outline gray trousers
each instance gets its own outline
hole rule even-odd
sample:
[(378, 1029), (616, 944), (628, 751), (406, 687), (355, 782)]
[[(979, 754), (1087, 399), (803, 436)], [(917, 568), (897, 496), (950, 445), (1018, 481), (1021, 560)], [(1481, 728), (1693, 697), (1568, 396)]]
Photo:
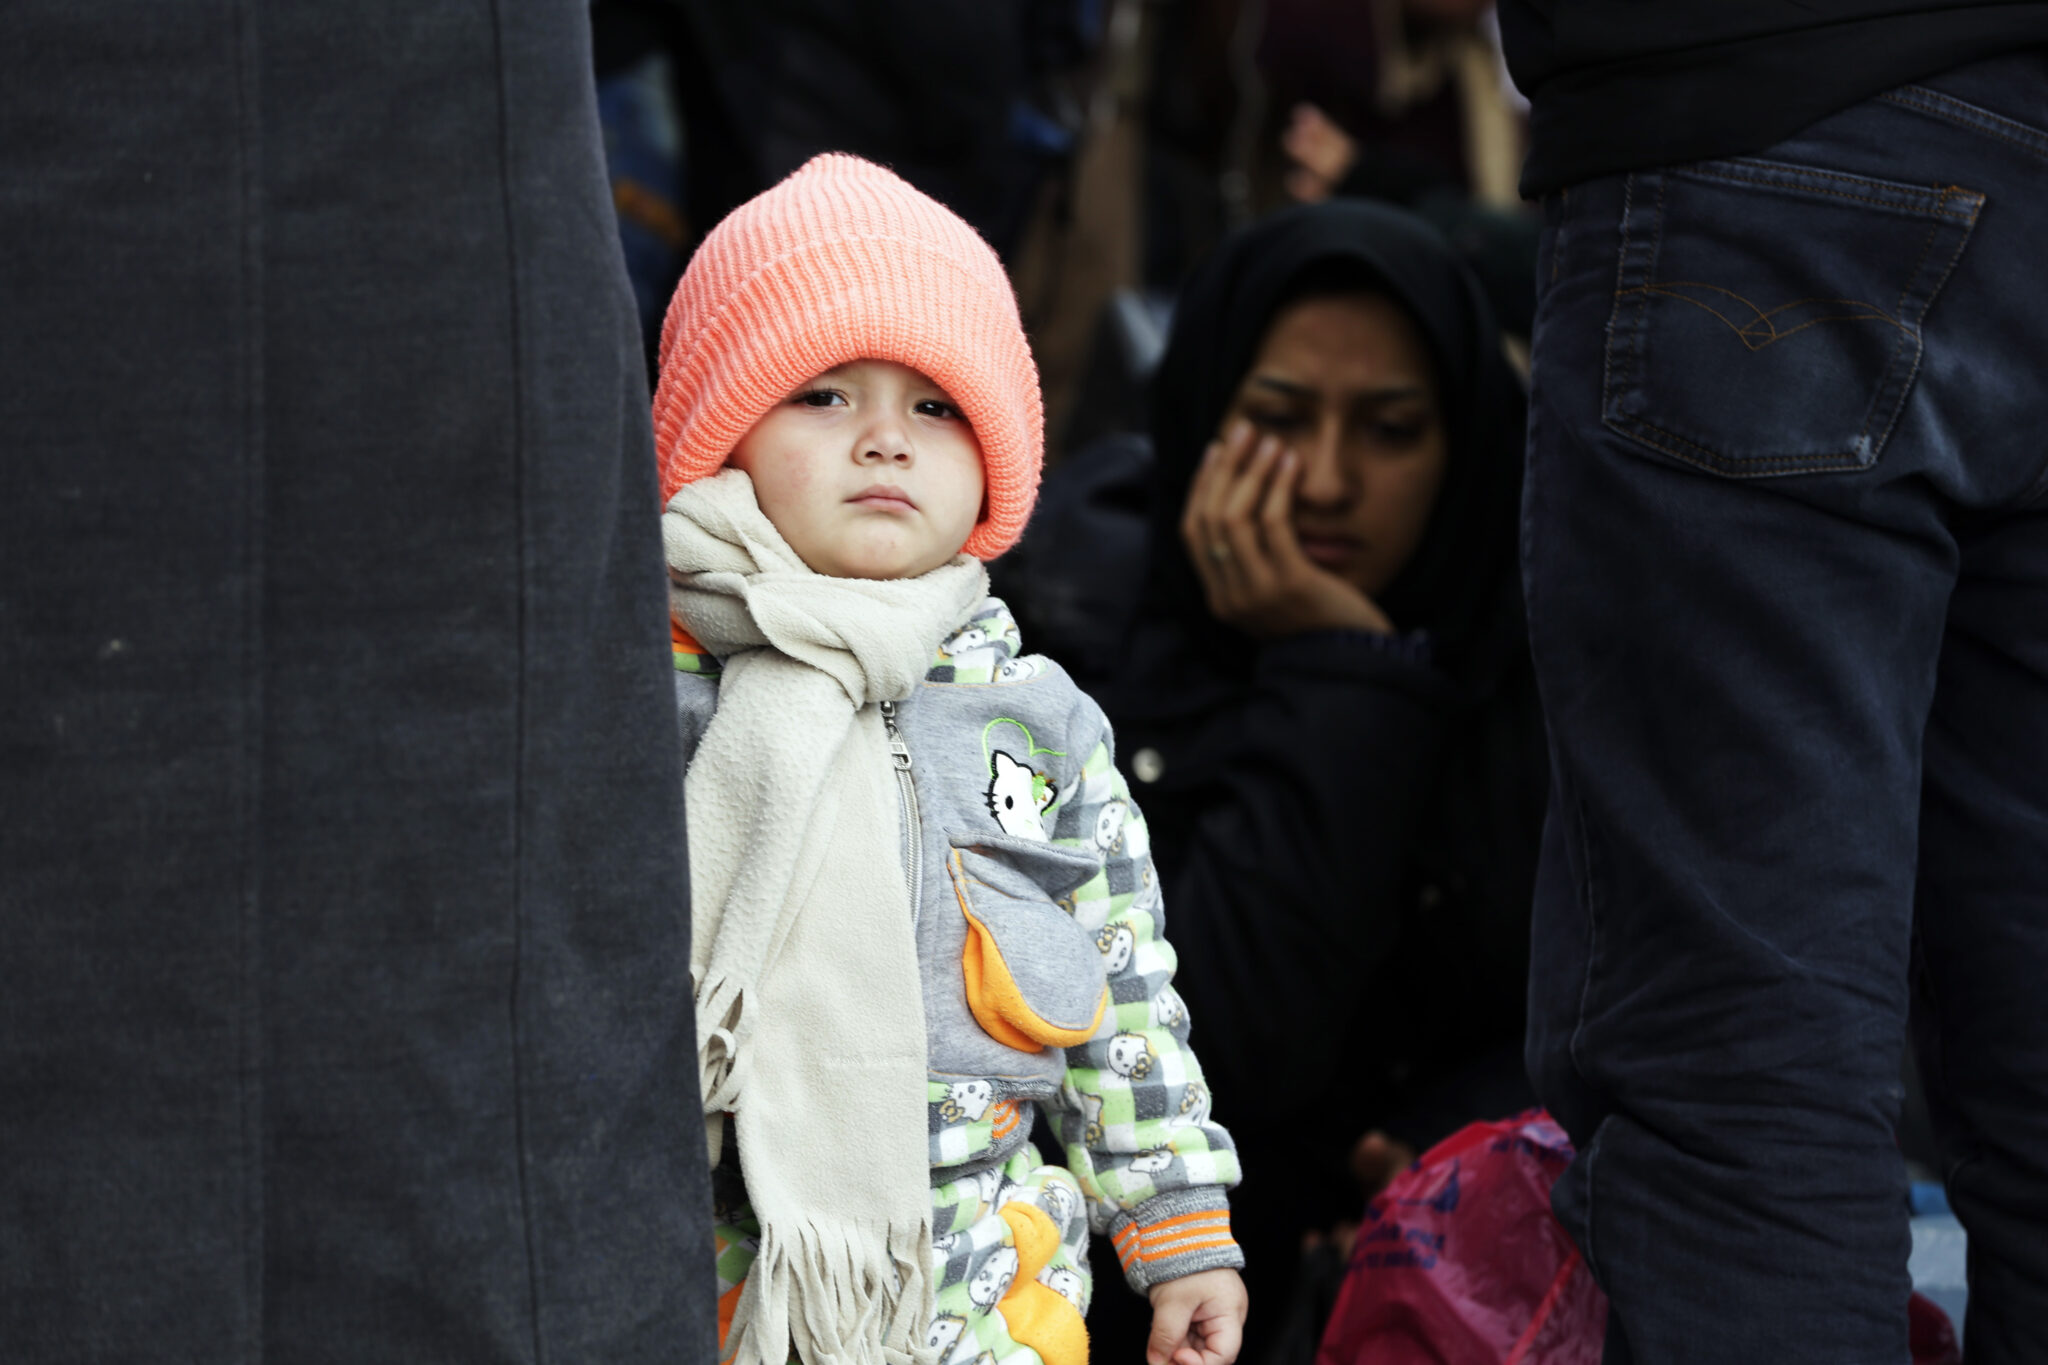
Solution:
[(0, 1359), (23, 1362), (709, 1362), (714, 1350), (708, 1190), (696, 1110), (685, 850), (647, 397), (600, 157), (584, 4), (571, 0), (481, 3), (13, 0), (0, 9)]

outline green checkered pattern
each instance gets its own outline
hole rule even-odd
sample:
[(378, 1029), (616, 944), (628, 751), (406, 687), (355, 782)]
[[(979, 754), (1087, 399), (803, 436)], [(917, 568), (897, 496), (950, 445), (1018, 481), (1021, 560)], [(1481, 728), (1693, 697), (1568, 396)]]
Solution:
[(1128, 1214), (1159, 1194), (1196, 1187), (1229, 1187), (1241, 1176), (1229, 1134), (1210, 1120), (1209, 1096), (1198, 1061), (1188, 1047), (1188, 1013), (1169, 983), (1176, 964), (1173, 948), (1160, 936), (1161, 898), (1146, 826), (1104, 739), (1091, 750), (1080, 775), (1047, 814), (1054, 843), (1099, 853), (1103, 870), (1073, 892), (1064, 906), (1111, 960), (1111, 1007), (1093, 1039), (1067, 1050), (1067, 1074), (1060, 1098), (1059, 1126), (1069, 1163), (1089, 1200), (1096, 1229), (1105, 1232), (1118, 1211)]
[(743, 1283), (758, 1252), (760, 1228), (750, 1209), (743, 1208), (730, 1215), (732, 1221), (717, 1224), (714, 1228), (718, 1289), (720, 1296)]
[[(1035, 1151), (1027, 1146), (998, 1167), (935, 1186), (932, 1192), (935, 1239), (931, 1262), (935, 1299), (934, 1317), (927, 1332), (927, 1344), (941, 1349), (941, 1365), (1041, 1365), (1036, 1351), (1012, 1340), (997, 1304), (1014, 1281), (1016, 1262), (1012, 1230), (998, 1212), (1003, 1205), (1022, 1200), (1043, 1209), (1062, 1233), (1058, 1249), (1037, 1277), (1084, 1312), (1093, 1290), (1086, 1255), (1088, 1228), (1081, 1195), (1071, 1175), (1059, 1167), (1041, 1164)], [(742, 1200), (716, 1208), (714, 1233), (720, 1298), (742, 1285), (758, 1250), (759, 1224)]]
[(986, 685), (996, 682), (1023, 681), (1042, 666), (1036, 661), (1023, 658), (1020, 632), (1013, 614), (999, 598), (986, 598), (963, 624), (953, 630), (939, 646), (925, 681), (961, 685)]
[(940, 1350), (943, 1365), (1040, 1365), (1037, 1352), (1011, 1339), (997, 1303), (1013, 1282), (1016, 1264), (1011, 1227), (997, 1212), (1003, 1205), (1022, 1200), (1045, 1210), (1062, 1234), (1057, 1251), (1037, 1278), (1065, 1296), (1084, 1314), (1092, 1288), (1086, 1256), (1087, 1225), (1080, 1195), (1069, 1172), (1041, 1163), (1034, 1150), (1026, 1146), (999, 1167), (939, 1185), (933, 1189), (935, 1314), (926, 1343)]
[[(1223, 1191), (1239, 1181), (1239, 1163), (1228, 1134), (1210, 1119), (1210, 1097), (1188, 1040), (1188, 1012), (1171, 985), (1175, 954), (1161, 934), (1161, 897), (1146, 825), (1111, 757), (1109, 726), (1097, 707), (1082, 705), (1077, 730), (1058, 741), (1067, 753), (1088, 756), (1042, 817), (1053, 843), (1091, 854), (1100, 870), (1059, 902), (1104, 954), (1111, 1003), (1094, 1038), (1066, 1050), (1064, 1083), (1053, 1097), (996, 1076), (928, 1083), (933, 1167), (938, 1171), (987, 1160), (998, 1165), (933, 1187), (938, 1312), (931, 1341), (946, 1365), (1039, 1365), (1037, 1353), (1010, 1340), (998, 1313), (989, 1311), (1010, 1233), (994, 1209), (1023, 1192), (1051, 1213), (1065, 1240), (1042, 1280), (1080, 1305), (1088, 1298), (1087, 1229), (1106, 1234), (1197, 1210), (1225, 1207)], [(990, 597), (938, 646), (926, 682), (983, 688), (1027, 681), (1058, 667), (1039, 656), (1024, 655), (1016, 621), (1003, 602)], [(717, 1270), (722, 1295), (743, 1280), (753, 1258), (759, 1231), (741, 1202), (720, 1208)], [(1148, 1256), (1126, 1274), (1137, 1288), (1219, 1265), (1242, 1264), (1235, 1249), (1210, 1249), (1181, 1256)], [(1034, 1099), (1055, 1123), (1071, 1171), (1041, 1165), (1028, 1139)], [(720, 665), (713, 656), (676, 654), (676, 669), (715, 680)]]
[(676, 647), (672, 652), (675, 672), (715, 677), (721, 673), (722, 668), (716, 657), (708, 653), (693, 653)]

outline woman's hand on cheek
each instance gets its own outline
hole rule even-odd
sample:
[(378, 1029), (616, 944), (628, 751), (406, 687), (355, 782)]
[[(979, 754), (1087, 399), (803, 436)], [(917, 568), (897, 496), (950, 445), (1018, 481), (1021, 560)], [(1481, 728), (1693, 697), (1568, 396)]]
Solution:
[(1299, 459), (1272, 435), (1258, 441), (1250, 422), (1238, 421), (1208, 449), (1191, 488), (1182, 518), (1181, 536), (1202, 583), (1210, 612), (1222, 623), (1256, 637), (1277, 637), (1324, 629), (1351, 629), (1390, 634), (1394, 627), (1383, 611), (1360, 589), (1307, 559), (1292, 528), (1292, 503), (1301, 472)]

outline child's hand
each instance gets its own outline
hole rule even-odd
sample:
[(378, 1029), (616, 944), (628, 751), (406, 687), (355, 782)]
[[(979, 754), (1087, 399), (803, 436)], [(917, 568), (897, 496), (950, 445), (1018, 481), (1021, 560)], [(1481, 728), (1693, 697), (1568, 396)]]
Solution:
[(1235, 1270), (1224, 1268), (1199, 1272), (1150, 1287), (1148, 1296), (1155, 1312), (1146, 1349), (1147, 1365), (1232, 1365), (1240, 1350), (1248, 1300), (1244, 1284)]

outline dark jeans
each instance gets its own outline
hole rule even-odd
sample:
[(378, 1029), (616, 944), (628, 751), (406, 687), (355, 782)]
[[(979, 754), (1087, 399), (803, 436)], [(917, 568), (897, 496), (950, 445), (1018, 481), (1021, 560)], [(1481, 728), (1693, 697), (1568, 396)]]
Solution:
[(696, 1097), (682, 801), (647, 389), (596, 132), (585, 1), (10, 0), (0, 7), (0, 1359), (9, 1365), (710, 1362), (716, 1350), (707, 1178)]
[(1905, 1361), (1908, 1284), (1904, 1175), (1893, 1137), (1910, 1011), (1938, 1123), (1950, 1196), (1971, 1237), (1970, 1360), (2048, 1361), (2048, 245), (2048, 59), (2032, 53), (1965, 68), (1843, 111), (1761, 154), (1576, 185), (1547, 203), (1524, 531), (1527, 607), (1555, 759), (1554, 803), (1536, 909), (1528, 1059), (1539, 1090), (1581, 1149), (1553, 1202), (1613, 1299), (1609, 1362)]

